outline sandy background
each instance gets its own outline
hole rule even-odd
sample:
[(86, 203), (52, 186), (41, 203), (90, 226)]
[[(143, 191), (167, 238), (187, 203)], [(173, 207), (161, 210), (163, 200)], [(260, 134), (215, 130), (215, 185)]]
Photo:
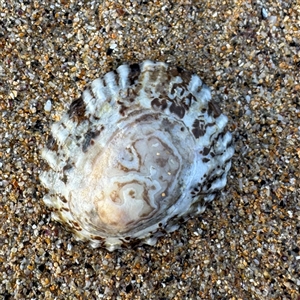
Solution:
[[(299, 200), (300, 160), (300, 8), (295, 1), (214, 1), (94, 1), (22, 1), (0, 0), (0, 299), (7, 299), (286, 299), (300, 300), (300, 205)], [(235, 133), (236, 151), (226, 190), (206, 211), (200, 218), (192, 219), (175, 232), (159, 239), (155, 247), (146, 246), (131, 250), (110, 253), (101, 249), (94, 250), (77, 241), (60, 225), (50, 220), (50, 213), (41, 200), (45, 192), (38, 179), (42, 164), (40, 153), (49, 132), (50, 125), (73, 100), (78, 97), (89, 82), (124, 63), (140, 62), (145, 59), (163, 61), (195, 71), (212, 89), (212, 94), (229, 118), (229, 128)], [(47, 101), (51, 104), (51, 111), (44, 110)]]

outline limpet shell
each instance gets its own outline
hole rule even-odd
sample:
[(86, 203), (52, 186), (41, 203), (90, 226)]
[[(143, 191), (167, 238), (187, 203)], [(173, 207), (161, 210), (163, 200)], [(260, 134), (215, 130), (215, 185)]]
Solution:
[(94, 80), (81, 97), (73, 102), (67, 112), (63, 114), (60, 120), (52, 125), (50, 136), (42, 155), (49, 167), (40, 174), (41, 183), (50, 191), (44, 197), (45, 204), (52, 208), (52, 218), (68, 226), (79, 240), (89, 241), (92, 247), (105, 247), (111, 251), (118, 248), (141, 243), (153, 245), (164, 232), (177, 229), (181, 220), (202, 213), (205, 208), (205, 203), (213, 200), (218, 192), (224, 187), (234, 151), (232, 144), (232, 135), (226, 130), (227, 118), (213, 100), (209, 89), (198, 76), (178, 67), (173, 67), (161, 62), (144, 61), (140, 64), (122, 65), (102, 78)]

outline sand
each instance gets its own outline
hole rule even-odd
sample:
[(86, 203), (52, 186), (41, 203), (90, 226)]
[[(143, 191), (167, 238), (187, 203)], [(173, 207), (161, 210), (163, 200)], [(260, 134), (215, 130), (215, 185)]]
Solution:
[[(0, 262), (0, 299), (7, 299), (233, 299), (300, 299), (300, 198), (299, 194), (300, 182), (300, 10), (295, 1), (175, 1), (120, 1), (49, 1), (0, 1)], [(155, 247), (146, 246), (110, 253), (103, 249), (92, 249), (86, 243), (77, 242), (63, 226), (51, 220), (51, 213), (41, 200), (46, 191), (39, 181), (39, 174), (45, 165), (39, 154), (49, 134), (50, 126), (91, 81), (124, 63), (135, 63), (146, 59), (166, 62), (195, 72), (211, 87), (213, 96), (229, 119), (229, 128), (234, 134), (236, 150), (226, 189), (207, 209), (204, 214), (185, 223), (175, 232), (161, 237)]]

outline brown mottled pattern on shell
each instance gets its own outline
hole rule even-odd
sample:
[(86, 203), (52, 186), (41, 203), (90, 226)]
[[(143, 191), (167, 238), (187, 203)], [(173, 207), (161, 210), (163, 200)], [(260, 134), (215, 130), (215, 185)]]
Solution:
[(199, 120), (200, 119), (196, 119), (193, 124), (193, 128), (192, 131), (196, 139), (197, 138), (198, 138), (204, 135), (205, 133), (205, 129), (204, 122)]
[[(221, 110), (213, 100), (207, 98), (197, 114), (192, 112), (189, 116), (192, 105), (200, 102), (197, 95), (191, 93), (189, 87), (193, 74), (179, 67), (171, 67), (164, 64), (150, 70), (140, 68), (142, 67), (138, 64), (129, 65), (129, 71), (127, 78), (129, 85), (123, 90), (123, 94), (110, 92), (106, 93), (112, 83), (119, 87), (124, 79), (118, 71), (113, 71), (113, 77), (107, 77), (101, 78), (105, 89), (105, 100), (102, 95), (100, 100), (110, 104), (124, 118), (133, 118), (137, 124), (159, 119), (161, 114), (165, 114), (163, 130), (173, 125), (170, 121), (174, 118), (182, 120), (187, 116), (190, 123), (189, 127), (182, 126), (179, 131), (192, 133), (193, 139), (200, 140), (205, 136), (207, 131), (214, 131), (216, 126), (215, 119), (221, 116)], [(68, 143), (73, 143), (84, 153), (93, 151), (94, 141), (105, 134), (108, 126), (104, 127), (101, 122), (102, 115), (89, 109), (89, 97), (92, 97), (91, 103), (97, 99), (96, 91), (90, 85), (87, 89), (90, 94), (86, 97), (81, 97), (72, 102), (67, 113), (69, 117), (60, 123), (60, 127), (70, 130), (68, 126), (72, 126), (72, 136), (68, 137)], [(200, 173), (203, 178), (195, 177), (196, 184), (189, 187), (187, 194), (194, 199), (189, 205), (185, 214), (184, 219), (191, 213), (203, 211), (207, 201), (211, 201), (219, 190), (212, 188), (213, 184), (227, 173), (226, 169), (230, 162), (230, 158), (220, 166), (216, 164), (207, 174)], [(72, 153), (63, 150), (60, 140), (50, 136), (46, 146), (50, 151), (57, 152), (57, 162), (67, 161), (57, 173), (61, 182), (68, 185), (68, 180), (71, 180), (76, 168), (76, 157), (72, 157)], [(78, 236), (80, 240), (85, 237), (79, 233), (86, 230), (82, 222), (92, 228), (94, 215), (89, 215), (90, 219), (68, 219), (65, 213), (72, 213), (69, 200), (60, 195), (53, 195), (49, 197), (59, 197), (61, 205), (59, 209), (53, 208), (57, 220), (65, 222)], [(224, 153), (225, 149), (231, 146), (232, 140), (221, 149), (218, 145), (224, 143), (224, 136), (228, 129), (222, 127), (223, 130), (212, 134), (208, 146), (198, 149), (197, 153), (202, 154), (200, 160), (205, 164), (215, 163)], [(116, 245), (126, 248), (130, 246), (140, 244), (141, 239), (130, 236), (131, 231), (136, 232), (144, 227), (138, 223), (133, 223), (133, 227), (128, 223), (128, 230), (121, 233), (117, 239), (124, 242)], [(176, 227), (180, 216), (174, 214), (171, 219), (157, 225), (143, 238), (150, 239), (154, 236), (158, 236)], [(143, 109), (136, 100), (140, 95), (142, 88), (153, 112), (139, 115), (139, 109)], [(89, 238), (95, 241), (94, 245), (107, 246), (106, 238), (91, 232)], [(206, 85), (200, 80), (195, 91), (206, 97)], [(143, 201), (153, 209), (147, 193), (147, 186), (143, 186)], [(152, 217), (148, 212), (139, 216), (141, 221)], [(165, 161), (157, 157), (156, 164), (163, 168)], [(148, 85), (142, 85), (145, 73), (149, 76)], [(168, 152), (173, 152), (161, 140), (160, 142)], [(156, 210), (160, 210), (161, 205), (159, 199)], [(111, 220), (110, 225), (117, 226), (117, 222)], [(142, 161), (141, 157), (137, 151), (137, 160)], [(124, 185), (119, 183), (118, 190), (122, 189)], [(125, 183), (133, 184), (137, 182), (133, 180)], [(181, 82), (175, 81), (178, 76)], [(74, 125), (70, 124), (69, 119), (73, 121)], [(128, 173), (131, 169), (123, 169)], [(175, 204), (171, 202), (167, 208)], [(168, 120), (168, 115), (174, 115)], [(106, 234), (105, 228), (102, 233)], [(172, 200), (176, 202), (177, 197)], [(92, 213), (84, 211), (85, 214)], [(166, 192), (162, 189), (162, 194)], [(71, 156), (72, 160), (68, 161)]]
[(83, 97), (80, 97), (72, 102), (68, 111), (68, 114), (70, 118), (77, 122), (81, 122), (86, 119), (85, 113), (86, 111), (86, 106), (82, 98)]
[(128, 76), (129, 82), (130, 80), (130, 85), (133, 85), (140, 75), (141, 71), (140, 69), (140, 65), (136, 63), (137, 64), (132, 64), (128, 67), (130, 67), (130, 72)]
[(51, 134), (49, 134), (48, 139), (46, 143), (46, 147), (50, 150), (52, 151), (56, 151), (58, 150), (58, 146), (56, 140), (54, 138)]
[(208, 113), (209, 115), (214, 114), (212, 115), (216, 118), (220, 116), (222, 112), (221, 111), (221, 110), (217, 104), (216, 102), (211, 99), (208, 103), (209, 110)]
[(101, 132), (104, 128), (103, 125), (101, 128), (95, 131), (89, 130), (84, 136), (84, 141), (82, 145), (82, 151), (85, 152), (86, 152), (89, 146), (92, 145), (93, 145), (93, 139), (99, 136)]

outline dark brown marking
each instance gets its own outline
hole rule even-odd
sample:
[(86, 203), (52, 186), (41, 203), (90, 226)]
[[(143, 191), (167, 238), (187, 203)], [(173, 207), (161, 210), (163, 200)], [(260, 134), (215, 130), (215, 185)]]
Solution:
[(91, 236), (91, 239), (100, 241), (104, 241), (105, 239), (99, 236)]
[(64, 175), (60, 178), (62, 182), (64, 182), (66, 185), (68, 178), (66, 174), (62, 174)]
[(207, 158), (202, 158), (202, 161), (205, 163), (209, 162), (211, 160)]
[(128, 88), (127, 91), (126, 101), (133, 102), (138, 94), (136, 90), (137, 89), (132, 88)]
[(210, 150), (210, 148), (206, 147), (204, 147), (202, 154), (205, 156), (209, 154)]
[(86, 110), (86, 106), (82, 98), (83, 97), (80, 97), (72, 102), (68, 111), (68, 114), (71, 119), (75, 119), (75, 121), (80, 122), (81, 122), (86, 119), (85, 114)]
[(213, 112), (213, 116), (216, 118), (220, 116), (222, 112), (221, 111), (221, 110), (217, 104), (217, 103), (212, 100), (211, 99), (208, 103), (208, 113), (210, 116)]
[(141, 243), (140, 239), (136, 238), (131, 238), (128, 240), (125, 239), (127, 238), (123, 239), (122, 238), (123, 244), (121, 244), (121, 248), (124, 249), (135, 248), (141, 244)]
[(50, 150), (52, 151), (56, 151), (58, 150), (58, 146), (56, 142), (56, 141), (51, 134), (48, 137), (48, 139), (46, 143), (46, 147)]
[(193, 135), (194, 133), (195, 138), (199, 138), (200, 136), (204, 136), (205, 132), (205, 130), (198, 128), (194, 128), (193, 130), (192, 128)]
[(192, 73), (178, 66), (176, 67), (169, 67), (168, 72), (169, 73), (170, 73), (172, 77), (176, 77), (178, 76), (182, 78), (183, 82), (181, 85), (186, 84), (190, 82)]
[(63, 168), (63, 172), (67, 171), (73, 167), (71, 164), (67, 163)]
[[(175, 83), (172, 85), (171, 92), (173, 95), (174, 93), (177, 88), (181, 88), (183, 90), (180, 92), (184, 93), (185, 89), (185, 86), (181, 83)], [(182, 96), (181, 94), (180, 96)]]
[(94, 144), (93, 138), (94, 139), (98, 136), (99, 136), (101, 132), (104, 128), (103, 126), (98, 130), (94, 131), (90, 130), (85, 134), (84, 141), (82, 147), (82, 151), (85, 152), (86, 152), (89, 146)]
[(185, 71), (182, 67), (177, 66), (176, 68), (179, 74), (180, 73), (181, 73)]
[(82, 228), (80, 227), (75, 229), (77, 230), (75, 231), (82, 231)]
[(130, 85), (133, 85), (138, 78), (141, 72), (140, 67), (140, 65), (136, 63), (134, 64), (132, 64), (128, 67), (130, 67), (130, 71), (128, 75), (129, 81), (130, 81)]
[(180, 76), (183, 80), (184, 83), (187, 84), (189, 83), (191, 79), (192, 73), (186, 70), (182, 70), (182, 72), (180, 72)]
[(210, 122), (212, 123), (207, 123), (205, 126), (205, 128), (214, 126), (216, 123), (214, 122)]
[(158, 109), (158, 108), (162, 110), (165, 110), (166, 109), (168, 105), (166, 100), (164, 99), (161, 100), (161, 101), (157, 98), (156, 98), (151, 101), (151, 105), (154, 109)]
[(121, 106), (119, 110), (119, 113), (123, 116), (125, 116), (125, 113), (128, 108), (127, 106), (121, 104)]
[(183, 118), (185, 114), (185, 108), (179, 105), (177, 105), (173, 102), (170, 107), (170, 112), (176, 114), (179, 118)]
[(120, 84), (120, 78), (119, 73), (115, 70), (113, 71), (114, 73), (117, 86), (121, 85)]
[(76, 227), (80, 227), (80, 224), (78, 222), (74, 221), (72, 221), (72, 224)]
[(193, 124), (193, 127), (199, 127), (200, 121), (197, 119), (196, 118)]
[(192, 94), (188, 94), (183, 100), (182, 103), (184, 107), (188, 110), (190, 107), (193, 99), (194, 101), (195, 99)]
[(178, 68), (181, 72), (182, 70), (182, 68), (170, 67), (169, 68), (169, 73), (174, 77), (175, 77), (179, 76), (180, 72), (179, 73)]
[(63, 203), (67, 203), (68, 202), (65, 198), (64, 196), (59, 196), (59, 198)]
[(91, 98), (96, 98), (96, 95), (95, 95), (93, 90), (90, 85), (89, 87), (88, 85), (87, 89), (91, 95), (93, 97)]
[(205, 131), (202, 123), (197, 119), (196, 119), (193, 124), (193, 128), (192, 131), (195, 137), (195, 138), (199, 138), (199, 137), (204, 135), (205, 133)]

